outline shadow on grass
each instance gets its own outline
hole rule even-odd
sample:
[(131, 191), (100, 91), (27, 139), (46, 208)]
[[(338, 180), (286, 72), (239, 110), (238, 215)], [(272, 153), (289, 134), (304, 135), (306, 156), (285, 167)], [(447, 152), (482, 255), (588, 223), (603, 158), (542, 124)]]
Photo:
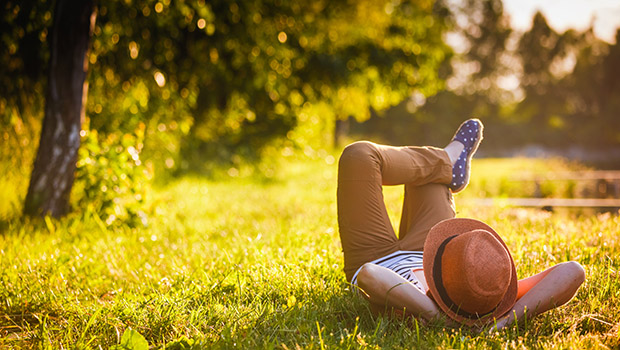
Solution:
[(236, 328), (232, 325), (240, 322), (228, 322), (229, 327), (224, 327), (219, 334), (219, 338), (211, 344), (216, 348), (240, 347), (245, 348), (258, 348), (281, 347), (285, 349), (306, 348), (357, 348), (369, 346), (371, 348), (430, 348), (447, 343), (446, 337), (456, 339), (475, 336), (476, 332), (467, 328), (459, 329), (451, 329), (446, 326), (444, 320), (429, 322), (422, 322), (412, 317), (391, 313), (384, 315), (374, 315), (366, 301), (360, 296), (339, 288), (334, 288), (334, 295), (326, 298), (324, 294), (311, 294), (304, 300), (290, 301), (281, 308), (261, 314), (242, 328)]

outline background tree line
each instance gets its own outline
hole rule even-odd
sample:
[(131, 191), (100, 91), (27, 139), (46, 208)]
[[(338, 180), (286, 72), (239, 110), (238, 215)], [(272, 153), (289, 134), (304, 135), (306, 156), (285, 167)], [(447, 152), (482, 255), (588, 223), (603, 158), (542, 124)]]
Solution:
[[(92, 2), (93, 20), (87, 58), (86, 96), (79, 131), (81, 144), (75, 163), (77, 167), (73, 205), (100, 213), (107, 224), (122, 216), (143, 220), (142, 206), (152, 177), (192, 170), (205, 173), (215, 164), (227, 163), (236, 168), (243, 162), (301, 149), (307, 152), (332, 147), (338, 120), (354, 120), (350, 132), (394, 143), (441, 144), (461, 118), (474, 115), (483, 118), (490, 132), (486, 142), (498, 151), (536, 142), (549, 147), (577, 146), (606, 149), (620, 145), (620, 128), (614, 114), (620, 101), (618, 44), (608, 44), (597, 39), (591, 31), (556, 33), (540, 13), (534, 17), (532, 29), (515, 40), (499, 0), (465, 0), (458, 5), (428, 0), (392, 1), (241, 1), (101, 0)], [(5, 2), (0, 20), (0, 40), (6, 49), (0, 52), (0, 120), (3, 142), (1, 161), (4, 173), (15, 178), (29, 178), (40, 137), (51, 73), (50, 55), (55, 43), (50, 39), (60, 4), (76, 5), (70, 0)], [(446, 43), (447, 34), (455, 32), (464, 48), (455, 51)], [(22, 181), (16, 191), (25, 193), (27, 184)], [(511, 88), (505, 88), (511, 78), (519, 83)], [(69, 33), (58, 39), (65, 42)]]
[[(608, 159), (606, 166), (617, 166), (620, 143), (620, 119), (618, 115), (620, 99), (620, 69), (620, 31), (616, 32), (616, 44), (609, 44), (597, 38), (591, 28), (583, 32), (572, 30), (560, 33), (551, 28), (542, 13), (536, 13), (532, 20), (532, 27), (525, 33), (513, 33), (500, 0), (477, 1), (466, 0), (461, 8), (453, 9), (453, 14), (465, 19), (456, 29), (464, 43), (463, 52), (453, 58), (453, 74), (448, 79), (447, 89), (425, 99), (415, 95), (389, 110), (378, 113), (365, 123), (355, 123), (351, 127), (353, 132), (401, 144), (413, 139), (422, 143), (439, 144), (451, 136), (449, 129), (437, 128), (437, 121), (450, 121), (453, 125), (466, 116), (476, 115), (484, 119), (487, 129), (484, 154), (489, 155), (506, 155), (532, 145), (566, 156), (573, 154), (599, 154), (597, 161)], [(402, 128), (393, 128), (396, 123)]]

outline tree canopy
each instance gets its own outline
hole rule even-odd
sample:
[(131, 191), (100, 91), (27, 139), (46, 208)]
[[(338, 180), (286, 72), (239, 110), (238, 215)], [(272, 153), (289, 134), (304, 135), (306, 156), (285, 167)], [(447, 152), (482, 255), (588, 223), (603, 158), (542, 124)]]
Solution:
[[(447, 28), (447, 11), (441, 4), (430, 0), (401, 1), (305, 1), (291, 2), (279, 0), (241, 1), (100, 0), (96, 2), (97, 14), (89, 57), (89, 88), (82, 134), (83, 143), (102, 147), (86, 147), (78, 163), (78, 177), (91, 178), (80, 171), (93, 173), (100, 157), (113, 157), (107, 153), (128, 150), (128, 139), (135, 154), (147, 152), (149, 163), (170, 168), (187, 168), (205, 159), (235, 161), (237, 155), (258, 156), (265, 145), (279, 143), (294, 147), (329, 147), (335, 120), (353, 117), (359, 120), (367, 119), (371, 110), (382, 110), (401, 101), (414, 91), (429, 96), (442, 89), (451, 50), (442, 40)], [(2, 83), (2, 121), (5, 125), (24, 124), (30, 139), (35, 139), (44, 100), (50, 44), (48, 34), (53, 19), (52, 2), (10, 2), (3, 4), (2, 39), (9, 49), (1, 58), (8, 70), (0, 74)], [(119, 177), (106, 170), (110, 178)]]

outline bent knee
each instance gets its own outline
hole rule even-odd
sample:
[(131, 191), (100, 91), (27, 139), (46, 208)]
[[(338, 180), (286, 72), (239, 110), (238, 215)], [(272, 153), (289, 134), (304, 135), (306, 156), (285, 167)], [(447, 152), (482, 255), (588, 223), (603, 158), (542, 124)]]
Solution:
[(585, 280), (586, 277), (585, 270), (582, 265), (575, 261), (570, 261), (563, 263), (563, 264), (567, 274), (569, 274), (574, 278), (576, 283), (582, 284)]
[(357, 179), (360, 177), (375, 176), (376, 171), (380, 168), (379, 154), (377, 147), (374, 143), (366, 141), (359, 141), (346, 146), (342, 153), (339, 160), (339, 176), (346, 179), (353, 178)]
[(559, 264), (555, 266), (555, 269), (563, 276), (571, 281), (571, 285), (580, 286), (585, 280), (585, 271), (582, 265), (575, 261), (568, 261)]
[(340, 162), (347, 161), (351, 161), (369, 159), (376, 155), (377, 149), (375, 144), (371, 142), (367, 141), (358, 141), (353, 143), (352, 143), (345, 147), (340, 157)]
[(372, 284), (375, 278), (378, 268), (378, 266), (372, 263), (364, 263), (361, 267), (358, 273), (357, 278), (358, 285), (363, 288), (364, 285)]
[(377, 147), (373, 142), (367, 141), (356, 141), (346, 146), (343, 151), (341, 155), (354, 156), (362, 156), (370, 154), (375, 152)]

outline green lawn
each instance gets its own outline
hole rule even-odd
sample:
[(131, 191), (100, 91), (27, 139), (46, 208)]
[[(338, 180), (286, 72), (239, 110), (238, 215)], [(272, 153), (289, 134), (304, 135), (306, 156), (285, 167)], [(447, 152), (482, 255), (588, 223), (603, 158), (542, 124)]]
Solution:
[[(445, 329), (441, 323), (423, 324), (411, 319), (374, 318), (363, 300), (352, 292), (344, 278), (336, 218), (336, 165), (332, 156), (308, 161), (284, 161), (274, 178), (250, 177), (213, 180), (187, 176), (155, 190), (149, 203), (153, 208), (147, 227), (108, 227), (92, 213), (73, 214), (61, 220), (33, 220), (7, 217), (0, 222), (0, 347), (53, 348), (109, 348), (132, 335), (134, 340), (144, 337), (151, 348), (195, 348), (360, 349), (465, 348), (469, 349), (538, 348), (620, 348), (619, 214), (580, 215), (513, 208), (478, 208), (458, 206), (458, 216), (479, 218), (494, 227), (505, 239), (515, 259), (520, 278), (569, 259), (579, 261), (586, 269), (587, 279), (574, 300), (562, 308), (546, 313), (526, 324), (489, 335), (466, 329)], [(502, 176), (511, 169), (538, 168), (531, 160), (478, 160), (474, 166), (474, 181), (463, 197), (487, 193), (485, 186), (501, 193)], [(400, 188), (386, 188), (386, 198), (393, 221), (397, 222), (400, 205)], [(549, 167), (556, 170), (558, 164), (540, 161)]]

